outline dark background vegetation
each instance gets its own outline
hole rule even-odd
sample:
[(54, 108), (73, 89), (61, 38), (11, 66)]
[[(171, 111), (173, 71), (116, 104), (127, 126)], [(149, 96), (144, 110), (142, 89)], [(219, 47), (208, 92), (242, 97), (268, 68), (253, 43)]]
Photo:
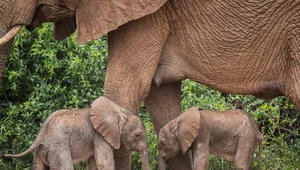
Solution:
[[(24, 29), (17, 36), (11, 49), (10, 57), (7, 62), (0, 91), (0, 169), (15, 170), (31, 169), (33, 153), (19, 159), (8, 159), (1, 157), (5, 153), (19, 153), (24, 151), (32, 144), (39, 129), (46, 117), (56, 110), (64, 108), (82, 108), (89, 107), (90, 103), (99, 96), (104, 95), (103, 86), (105, 78), (105, 73), (107, 54), (107, 37), (82, 45), (78, 45), (74, 35), (63, 41), (55, 41), (51, 33), (52, 28), (51, 24), (45, 24), (44, 26), (30, 33)], [(263, 138), (262, 169), (286, 170), (299, 169), (300, 165), (300, 135), (299, 131), (300, 121), (300, 113), (295, 111), (293, 106), (283, 96), (269, 101), (265, 101), (251, 96), (229, 95), (215, 91), (189, 80), (185, 80), (182, 85), (182, 106), (184, 111), (193, 106), (205, 109), (218, 110), (226, 110), (234, 108), (240, 108), (250, 113), (257, 123), (261, 131)], [(140, 114), (147, 130), (152, 169), (157, 169), (157, 138), (145, 108), (142, 106)], [(210, 163), (210, 170), (222, 170), (233, 169), (233, 164), (212, 155)], [(138, 154), (134, 153), (132, 169), (141, 169), (141, 161)], [(84, 161), (75, 165), (75, 169), (86, 169)], [(254, 164), (256, 169), (257, 163), (257, 153), (256, 151)]]

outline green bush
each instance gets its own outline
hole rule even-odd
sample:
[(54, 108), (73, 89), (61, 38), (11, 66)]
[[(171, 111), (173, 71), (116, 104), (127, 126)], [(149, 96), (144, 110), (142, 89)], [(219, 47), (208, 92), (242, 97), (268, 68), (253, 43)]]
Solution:
[[(64, 108), (81, 108), (88, 107), (93, 100), (103, 94), (103, 88), (107, 55), (107, 37), (102, 38), (84, 45), (77, 45), (74, 35), (63, 41), (54, 40), (51, 32), (52, 27), (49, 23), (31, 33), (24, 29), (16, 36), (3, 77), (3, 83), (0, 89), (0, 154), (7, 153), (20, 153), (31, 145), (42, 123), (48, 115), (56, 110)], [(261, 100), (251, 96), (230, 95), (215, 91), (189, 80), (184, 80), (182, 87), (182, 109), (186, 110), (193, 106), (204, 109), (217, 110), (226, 110), (234, 108), (240, 108), (248, 112), (253, 116), (259, 127), (263, 136), (262, 169), (300, 169), (300, 156), (299, 121), (300, 113), (295, 111), (290, 103), (283, 97), (268, 101)], [(157, 137), (145, 108), (143, 106), (139, 114), (143, 121), (147, 130), (148, 144), (152, 169), (157, 169)], [(31, 169), (33, 153), (17, 159), (0, 158), (0, 169), (15, 170)], [(226, 170), (233, 169), (232, 163), (211, 155), (210, 169)], [(138, 153), (134, 153), (132, 166), (133, 170), (141, 169), (141, 161)], [(86, 163), (82, 162), (77, 164), (75, 169), (86, 169)], [(257, 165), (257, 154), (255, 154), (255, 169)]]
[[(41, 28), (36, 30), (31, 34), (24, 29), (17, 36), (11, 49), (10, 57), (7, 63), (3, 78), (3, 83), (0, 92), (0, 143), (1, 153), (20, 153), (30, 146), (33, 142), (41, 124), (47, 116), (56, 110), (64, 108), (81, 108), (88, 107), (93, 100), (103, 94), (103, 88), (107, 55), (107, 41), (105, 37), (85, 45), (78, 45), (75, 40), (75, 36), (70, 37), (65, 41), (55, 41), (51, 32), (52, 28), (50, 24), (46, 24)], [(31, 169), (32, 159), (32, 154), (19, 159), (0, 159), (0, 165), (6, 169)]]

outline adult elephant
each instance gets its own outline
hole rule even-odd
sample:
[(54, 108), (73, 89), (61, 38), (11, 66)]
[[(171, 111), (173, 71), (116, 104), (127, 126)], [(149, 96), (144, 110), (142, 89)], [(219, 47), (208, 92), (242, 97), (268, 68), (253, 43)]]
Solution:
[[(78, 34), (78, 42), (84, 43), (97, 38), (108, 32), (109, 42), (109, 53), (105, 86), (105, 96), (121, 106), (137, 113), (143, 100), (144, 100), (157, 133), (167, 121), (176, 117), (181, 113), (180, 96), (180, 90), (181, 80), (188, 78), (220, 91), (233, 94), (251, 94), (268, 100), (284, 94), (299, 111), (300, 109), (300, 0), (258, 0), (254, 1), (244, 0), (219, 1), (205, 0), (118, 0), (111, 1), (99, 0), (59, 0), (30, 0), (26, 5), (20, 0), (7, 1), (5, 6), (13, 5), (13, 7), (1, 8), (1, 15), (11, 13), (9, 22), (0, 21), (4, 31), (18, 25), (27, 25), (29, 29), (33, 29), (44, 22), (54, 22), (54, 37), (60, 40), (66, 38), (77, 28)], [(167, 162), (169, 169), (191, 169), (189, 156), (179, 155)], [(117, 169), (130, 169), (130, 153), (119, 151), (115, 154), (117, 162)]]

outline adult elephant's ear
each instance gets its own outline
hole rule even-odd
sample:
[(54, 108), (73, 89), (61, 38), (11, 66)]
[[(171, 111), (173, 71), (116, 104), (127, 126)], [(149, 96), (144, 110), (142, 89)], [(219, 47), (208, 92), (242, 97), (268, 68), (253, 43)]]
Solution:
[(63, 40), (73, 33), (76, 29), (76, 25), (74, 16), (69, 18), (64, 18), (54, 23), (54, 27), (53, 32), (54, 38), (57, 40)]
[(129, 21), (137, 19), (154, 12), (160, 8), (167, 0), (82, 0), (78, 2), (76, 13), (76, 21), (78, 33), (77, 41), (80, 43), (86, 43), (90, 41), (98, 38), (102, 36), (110, 31), (115, 29)]
[(116, 113), (106, 109), (91, 109), (90, 112), (90, 119), (93, 126), (96, 131), (100, 133), (108, 143), (110, 143), (113, 148), (115, 149), (119, 149), (121, 144), (121, 130), (122, 130), (126, 120), (126, 115), (121, 112)]
[(176, 125), (175, 123), (171, 125), (171, 129), (178, 139), (178, 140), (180, 143), (182, 151), (182, 152), (184, 155), (192, 144), (194, 140), (195, 140), (199, 133), (200, 123), (200, 114), (198, 110), (194, 107), (192, 107), (178, 117), (178, 118), (176, 122), (178, 123)]

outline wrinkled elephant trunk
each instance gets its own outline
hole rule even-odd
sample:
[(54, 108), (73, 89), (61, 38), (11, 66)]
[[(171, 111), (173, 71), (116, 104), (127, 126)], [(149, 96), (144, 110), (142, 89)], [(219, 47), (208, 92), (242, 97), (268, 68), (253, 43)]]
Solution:
[(159, 153), (158, 158), (158, 162), (159, 170), (165, 170), (165, 162), (164, 158), (160, 152)]
[(150, 163), (148, 149), (146, 146), (144, 149), (140, 151), (141, 155), (142, 162), (143, 168), (145, 170), (150, 170)]
[(19, 27), (14, 27), (12, 30), (5, 34), (6, 33), (2, 33), (4, 32), (0, 30), (0, 88), (2, 84), (2, 78), (3, 72), (5, 68), (6, 61), (8, 57), (10, 48), (12, 44), (15, 34), (19, 31), (22, 26), (17, 26)]

